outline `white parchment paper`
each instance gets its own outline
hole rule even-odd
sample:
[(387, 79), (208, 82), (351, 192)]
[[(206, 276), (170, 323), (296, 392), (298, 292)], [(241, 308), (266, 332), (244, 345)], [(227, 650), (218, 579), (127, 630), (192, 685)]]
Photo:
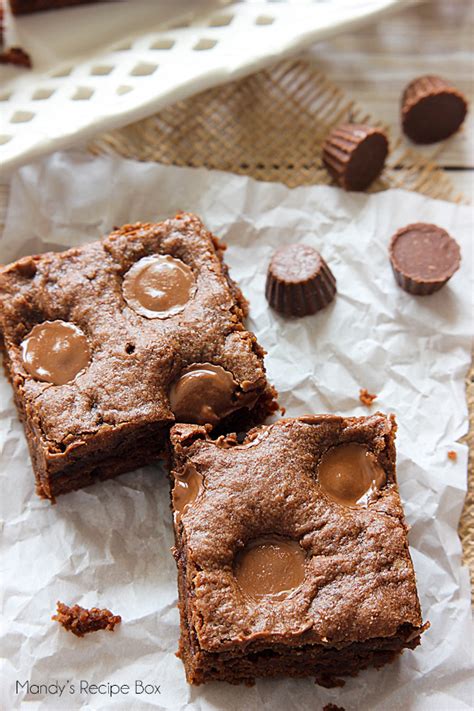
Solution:
[[(227, 257), (231, 272), (251, 302), (250, 325), (266, 349), (269, 378), (275, 383), (288, 415), (324, 412), (358, 415), (369, 413), (357, 400), (360, 386), (378, 394), (375, 408), (398, 416), (398, 476), (407, 518), (412, 527), (410, 540), (424, 616), (432, 625), (419, 648), (381, 671), (369, 670), (348, 681), (343, 689), (325, 690), (310, 680), (259, 681), (252, 689), (215, 683), (192, 689), (186, 685), (181, 663), (174, 655), (179, 640), (175, 565), (169, 551), (173, 542), (165, 471), (152, 466), (59, 498), (56, 507), (36, 498), (27, 447), (5, 378), (0, 383), (1, 514), (4, 520), (1, 560), (4, 589), (2, 652), (5, 659), (2, 669), (3, 708), (122, 709), (321, 709), (328, 701), (352, 709), (458, 710), (472, 708), (472, 654), (468, 572), (461, 565), (461, 548), (456, 530), (466, 488), (467, 448), (455, 442), (467, 431), (467, 413), (463, 380), (469, 364), (472, 309), (471, 210), (400, 190), (361, 196), (326, 187), (290, 189), (221, 173), (141, 164), (107, 157), (92, 158), (80, 153), (62, 153), (23, 169), (14, 177), (5, 233), (0, 243), (0, 260), (5, 263), (22, 255), (84, 243), (127, 221), (163, 219), (180, 209), (196, 211), (229, 246)], [(264, 297), (264, 279), (269, 258), (277, 245), (300, 240), (321, 250), (339, 282), (337, 299), (319, 315), (290, 322), (270, 311)], [(462, 268), (442, 291), (428, 298), (411, 297), (396, 286), (387, 257), (388, 239), (397, 228), (414, 221), (435, 222), (450, 232), (462, 244)], [(100, 632), (79, 640), (50, 620), (57, 599), (86, 606), (107, 606), (124, 618), (115, 633)], [(112, 696), (109, 684), (129, 685)], [(51, 686), (46, 690), (27, 689), (25, 683)], [(447, 451), (456, 450), (457, 462), (448, 460)], [(102, 684), (94, 694), (90, 684)]]

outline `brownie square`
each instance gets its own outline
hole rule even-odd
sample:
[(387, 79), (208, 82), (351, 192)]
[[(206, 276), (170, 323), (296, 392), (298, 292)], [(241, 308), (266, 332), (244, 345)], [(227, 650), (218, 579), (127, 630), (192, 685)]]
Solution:
[(27, 257), (0, 269), (0, 331), (3, 337), (4, 367), (14, 389), (15, 402), (25, 428), (39, 495), (51, 499), (60, 494), (150, 463), (162, 454), (177, 411), (180, 421), (212, 424), (216, 430), (247, 429), (263, 419), (276, 408), (275, 392), (266, 380), (262, 350), (255, 338), (242, 324), (248, 305), (222, 262), (224, 246), (208, 232), (196, 216), (184, 213), (162, 223), (126, 225), (101, 240), (64, 252)]
[(252, 684), (256, 677), (313, 675), (318, 683), (328, 686), (340, 684), (340, 676), (353, 675), (370, 664), (378, 667), (395, 659), (404, 649), (416, 647), (424, 630), (402, 508), (396, 482), (394, 441), (396, 428), (394, 418), (380, 414), (355, 419), (326, 415), (288, 419), (253, 429), (242, 443), (230, 435), (212, 441), (203, 427), (178, 424), (171, 429), (172, 465), (172, 507), (174, 512), (181, 632), (179, 651), (189, 683), (198, 684), (212, 680)]

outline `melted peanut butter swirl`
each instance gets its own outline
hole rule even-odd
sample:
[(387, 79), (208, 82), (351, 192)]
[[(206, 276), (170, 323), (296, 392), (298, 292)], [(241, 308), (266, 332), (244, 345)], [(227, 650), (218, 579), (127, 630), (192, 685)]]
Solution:
[(88, 366), (90, 359), (90, 351), (87, 339), (81, 329), (72, 323), (57, 320), (44, 322), (35, 326), (21, 344), (22, 357), (24, 366), (28, 373), (36, 379), (58, 385), (63, 385), (73, 380), (79, 372)]
[(298, 542), (275, 535), (261, 537), (252, 541), (237, 555), (234, 568), (235, 577), (242, 591), (249, 597), (256, 600), (267, 597), (277, 600), (282, 600), (288, 597), (304, 580), (305, 568), (305, 554)]
[(386, 475), (373, 453), (368, 450), (364, 445), (356, 443), (347, 443), (329, 449), (322, 457), (318, 466), (318, 480), (319, 484), (328, 497), (338, 503), (351, 508), (367, 504), (386, 483)]
[(157, 318), (165, 319), (182, 311), (197, 289), (193, 273), (189, 266), (180, 260), (167, 255), (154, 255), (140, 259), (124, 276), (122, 289), (124, 297), (128, 305), (137, 313), (150, 319)]

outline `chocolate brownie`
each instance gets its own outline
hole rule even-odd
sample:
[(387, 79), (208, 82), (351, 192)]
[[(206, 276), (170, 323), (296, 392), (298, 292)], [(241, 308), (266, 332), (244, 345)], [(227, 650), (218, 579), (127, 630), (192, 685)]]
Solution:
[(261, 421), (276, 408), (275, 391), (266, 381), (262, 348), (242, 324), (248, 306), (223, 261), (224, 246), (206, 230), (197, 216), (181, 214), (162, 223), (126, 225), (99, 241), (63, 252), (26, 257), (0, 269), (0, 331), (3, 336), (4, 366), (14, 390), (15, 401), (26, 432), (39, 495), (53, 500), (57, 495), (150, 463), (162, 454), (176, 410), (180, 421), (211, 424), (217, 431), (244, 430)]
[(181, 634), (179, 650), (189, 683), (198, 684), (212, 680), (251, 683), (259, 676), (313, 676), (325, 686), (341, 685), (340, 676), (353, 675), (369, 665), (380, 666), (395, 659), (406, 648), (416, 647), (424, 630), (395, 472), (395, 419), (379, 413), (370, 417), (353, 418), (325, 415), (286, 419), (250, 431), (243, 443), (231, 435), (212, 440), (204, 427), (178, 424), (171, 429), (172, 467), (172, 507), (174, 512)]

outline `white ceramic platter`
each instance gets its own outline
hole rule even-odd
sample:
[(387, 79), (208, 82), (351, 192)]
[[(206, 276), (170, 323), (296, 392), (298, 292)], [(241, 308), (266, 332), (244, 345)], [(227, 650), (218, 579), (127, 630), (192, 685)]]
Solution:
[(317, 40), (354, 27), (403, 4), (403, 0), (242, 0), (233, 2), (204, 0), (124, 0), (42, 13), (9, 20), (9, 34), (32, 55), (33, 70), (0, 67), (0, 165), (5, 172), (40, 155), (88, 138), (99, 132), (131, 123), (155, 112), (165, 106), (211, 86), (231, 80), (261, 68), (278, 58), (300, 50)]

